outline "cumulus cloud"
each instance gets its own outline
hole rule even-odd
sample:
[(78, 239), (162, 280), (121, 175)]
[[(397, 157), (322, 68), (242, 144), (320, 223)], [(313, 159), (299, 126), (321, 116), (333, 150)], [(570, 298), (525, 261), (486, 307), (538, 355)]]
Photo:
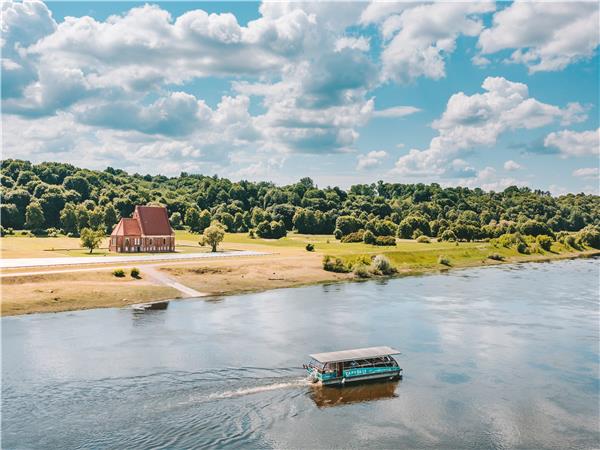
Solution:
[(509, 160), (505, 162), (503, 166), (506, 171), (515, 171), (523, 168), (522, 165), (521, 165), (516, 162), (512, 160)]
[(525, 84), (512, 82), (501, 77), (487, 77), (483, 83), (484, 93), (470, 95), (460, 92), (451, 97), (441, 118), (433, 122), (433, 128), (438, 131), (438, 135), (432, 139), (427, 150), (411, 149), (408, 154), (400, 157), (396, 164), (395, 171), (404, 175), (417, 174), (424, 175), (428, 174), (441, 175), (447, 171), (447, 163), (462, 151), (478, 147), (489, 147), (495, 144), (501, 134), (510, 130), (538, 128), (554, 122), (569, 123), (580, 121), (585, 118), (582, 107), (578, 104), (570, 104), (565, 108), (543, 103), (529, 96), (528, 88)]
[(366, 37), (362, 36), (358, 37), (347, 37), (345, 36), (338, 39), (335, 43), (335, 50), (340, 51), (347, 48), (358, 50), (365, 52), (370, 51), (370, 39)]
[(460, 35), (477, 36), (482, 31), (483, 26), (480, 15), (495, 10), (494, 4), (490, 2), (476, 2), (420, 4), (414, 6), (390, 4), (371, 4), (363, 13), (361, 19), (363, 23), (378, 23), (385, 44), (381, 55), (382, 67), (382, 79), (406, 82), (421, 76), (436, 79), (445, 77), (445, 57), (455, 50), (457, 40)]
[(583, 168), (577, 169), (572, 172), (572, 175), (576, 177), (589, 178), (594, 179), (598, 178), (600, 173), (600, 169), (598, 167), (595, 167), (591, 168)]
[(380, 151), (371, 151), (366, 154), (358, 155), (357, 158), (358, 161), (356, 166), (357, 170), (364, 170), (373, 168), (378, 166), (381, 164), (381, 160), (387, 156), (387, 152), (382, 150)]
[(492, 27), (483, 31), (478, 39), (482, 54), (493, 54), (506, 49), (517, 49), (510, 55), (510, 61), (527, 65), (530, 72), (561, 70), (568, 65), (581, 59), (592, 57), (600, 42), (598, 26), (600, 20), (598, 2), (533, 2), (517, 1), (494, 15)]
[(382, 117), (387, 118), (402, 117), (410, 115), (422, 111), (418, 108), (413, 106), (394, 106), (396, 107), (385, 108), (387, 109), (375, 110), (373, 113), (373, 117)]
[(600, 154), (600, 129), (580, 132), (565, 130), (549, 133), (544, 140), (544, 147), (555, 148), (559, 150), (562, 157), (574, 157)]

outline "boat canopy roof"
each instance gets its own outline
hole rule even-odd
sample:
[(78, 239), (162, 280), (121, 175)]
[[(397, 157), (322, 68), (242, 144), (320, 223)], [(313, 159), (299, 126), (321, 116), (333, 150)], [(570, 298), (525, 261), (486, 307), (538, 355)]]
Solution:
[(312, 354), (308, 356), (321, 363), (339, 362), (379, 357), (391, 355), (400, 354), (399, 351), (387, 346), (382, 346), (380, 347), (376, 347), (364, 348), (332, 352)]

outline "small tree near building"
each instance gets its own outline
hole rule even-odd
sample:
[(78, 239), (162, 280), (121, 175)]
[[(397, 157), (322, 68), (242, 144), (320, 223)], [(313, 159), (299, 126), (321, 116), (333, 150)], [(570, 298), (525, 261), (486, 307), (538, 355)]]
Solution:
[(85, 228), (80, 231), (80, 238), (81, 246), (85, 248), (90, 248), (90, 255), (95, 248), (99, 248), (101, 242), (104, 237), (104, 232), (101, 230), (93, 230), (89, 228)]
[(203, 233), (204, 243), (211, 246), (211, 251), (216, 253), (218, 244), (222, 242), (224, 238), (225, 234), (225, 230), (222, 224), (218, 222), (213, 222), (210, 226), (205, 229)]

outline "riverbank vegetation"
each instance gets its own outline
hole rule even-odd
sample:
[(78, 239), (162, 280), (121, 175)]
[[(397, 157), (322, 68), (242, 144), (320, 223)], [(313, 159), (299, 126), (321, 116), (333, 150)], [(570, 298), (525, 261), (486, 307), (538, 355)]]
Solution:
[(232, 181), (223, 178), (183, 173), (176, 177), (129, 174), (122, 170), (110, 168), (99, 171), (78, 168), (70, 164), (56, 163), (31, 164), (27, 161), (6, 159), (0, 163), (0, 176), (2, 184), (1, 231), (5, 234), (24, 229), (36, 234), (52, 235), (58, 233), (77, 236), (86, 228), (109, 232), (121, 217), (130, 217), (136, 204), (161, 204), (166, 206), (174, 227), (201, 233), (215, 220), (221, 223), (228, 232), (248, 233), (251, 229), (256, 237), (278, 239), (293, 231), (303, 234), (329, 234), (339, 239), (362, 232), (362, 238), (379, 245), (394, 245), (389, 238), (416, 239), (421, 235), (451, 241), (469, 241), (497, 238), (504, 234), (518, 233), (535, 236), (578, 231), (589, 225), (600, 225), (600, 201), (598, 195), (570, 194), (555, 197), (546, 192), (512, 186), (501, 192), (485, 192), (478, 188), (443, 188), (437, 184), (405, 184), (380, 182), (353, 186), (347, 191), (334, 187), (318, 188), (309, 177), (287, 186), (278, 186), (269, 182)]

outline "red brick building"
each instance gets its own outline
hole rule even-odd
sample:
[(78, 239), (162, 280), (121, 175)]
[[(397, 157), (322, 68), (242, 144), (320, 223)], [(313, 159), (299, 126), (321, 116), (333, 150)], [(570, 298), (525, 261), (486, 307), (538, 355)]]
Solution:
[(170, 225), (166, 208), (159, 206), (136, 206), (134, 213), (132, 218), (122, 218), (116, 226), (111, 234), (109, 246), (109, 250), (113, 252), (135, 253), (140, 252), (175, 252), (175, 234)]

